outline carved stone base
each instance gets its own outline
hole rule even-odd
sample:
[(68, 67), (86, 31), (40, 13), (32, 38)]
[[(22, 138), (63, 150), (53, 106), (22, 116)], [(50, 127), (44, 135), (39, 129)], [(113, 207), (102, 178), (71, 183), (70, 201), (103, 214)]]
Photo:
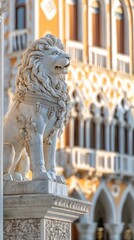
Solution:
[(33, 194), (39, 193), (37, 194), (43, 193), (48, 194), (46, 193), (55, 194), (61, 196), (67, 196), (68, 194), (68, 190), (66, 185), (61, 183), (53, 182), (55, 181), (45, 180), (34, 180), (30, 181), (10, 181), (3, 181), (3, 187), (4, 195), (21, 194)]
[(71, 240), (71, 223), (82, 215), (88, 213), (90, 207), (90, 203), (70, 198), (66, 197), (62, 197), (51, 194), (24, 194), (22, 195), (8, 195), (4, 196), (4, 240), (18, 240), (22, 239), (29, 240), (29, 239), (34, 240)]

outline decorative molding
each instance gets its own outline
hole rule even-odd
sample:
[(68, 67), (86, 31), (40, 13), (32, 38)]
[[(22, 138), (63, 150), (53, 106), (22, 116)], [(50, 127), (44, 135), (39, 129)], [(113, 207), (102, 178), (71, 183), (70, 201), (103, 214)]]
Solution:
[(10, 220), (5, 220), (4, 223), (4, 240), (24, 239), (27, 240), (31, 239), (34, 240), (40, 240), (40, 219), (14, 219)]
[[(11, 195), (10, 199), (8, 196), (5, 196), (4, 199), (4, 207), (6, 208), (10, 206), (16, 207), (16, 208), (21, 206), (23, 207), (24, 205), (28, 207), (35, 206), (44, 206), (49, 205), (49, 207), (55, 207), (55, 206), (64, 208), (65, 209), (71, 209), (75, 211), (83, 212), (83, 214), (89, 212), (89, 209), (91, 205), (91, 203), (84, 201), (79, 200), (70, 198), (60, 197), (48, 194), (43, 194), (45, 195), (39, 194), (33, 194), (31, 198), (25, 195), (24, 194), (22, 198), (16, 198), (16, 196)], [(38, 202), (37, 200), (38, 198)]]
[(69, 201), (73, 199), (66, 198), (68, 199), (66, 199), (56, 198), (54, 203), (56, 206), (60, 206), (61, 208), (61, 206), (67, 208), (77, 211), (81, 211), (87, 213), (89, 211), (90, 203), (83, 201), (76, 200), (74, 201)]
[(46, 239), (55, 239), (66, 240), (70, 240), (71, 238), (70, 227), (70, 223), (65, 222), (61, 221), (47, 219), (46, 222)]

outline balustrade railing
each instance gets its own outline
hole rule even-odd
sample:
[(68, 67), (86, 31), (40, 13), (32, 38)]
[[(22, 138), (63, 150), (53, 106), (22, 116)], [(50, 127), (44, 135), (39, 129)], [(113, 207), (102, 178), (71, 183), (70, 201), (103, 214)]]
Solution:
[(23, 29), (21, 30), (16, 30), (11, 32), (10, 35), (10, 47), (9, 52), (12, 53), (14, 52), (23, 50), (27, 48), (28, 40), (28, 31), (27, 29)]
[(67, 41), (66, 43), (66, 47), (67, 51), (71, 56), (72, 60), (81, 61), (83, 61), (83, 43), (76, 41)]
[(58, 165), (60, 165), (61, 164), (65, 169), (67, 164), (68, 165), (72, 166), (75, 170), (79, 171), (80, 170), (92, 171), (96, 171), (103, 174), (116, 174), (124, 176), (130, 176), (130, 177), (134, 175), (134, 157), (129, 155), (114, 153), (116, 152), (109, 152), (101, 150), (85, 149), (86, 148), (73, 147), (75, 148), (70, 148), (62, 149), (57, 151), (57, 157)]
[(107, 66), (107, 50), (99, 47), (89, 47), (89, 64), (94, 65), (99, 67), (103, 67), (106, 68)]
[(126, 72), (129, 73), (130, 69), (130, 57), (127, 55), (121, 54), (117, 54), (116, 57), (117, 65), (117, 69), (116, 70), (121, 72), (125, 72), (124, 73)]

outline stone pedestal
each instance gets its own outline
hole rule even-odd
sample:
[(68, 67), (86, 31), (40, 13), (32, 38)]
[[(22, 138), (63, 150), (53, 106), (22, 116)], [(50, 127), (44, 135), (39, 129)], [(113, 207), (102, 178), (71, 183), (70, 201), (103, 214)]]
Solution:
[(18, 240), (22, 239), (29, 240), (71, 240), (71, 223), (82, 215), (88, 213), (90, 207), (90, 203), (74, 199), (67, 197), (67, 190), (65, 185), (49, 181), (43, 182), (45, 181), (33, 181), (24, 183), (16, 182), (4, 183), (4, 240)]

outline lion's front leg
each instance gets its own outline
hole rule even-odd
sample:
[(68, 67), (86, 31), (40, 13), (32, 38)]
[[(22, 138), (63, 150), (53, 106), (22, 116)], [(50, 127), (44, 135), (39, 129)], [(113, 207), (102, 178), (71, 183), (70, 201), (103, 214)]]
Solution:
[(49, 173), (47, 173), (44, 163), (44, 159), (43, 144), (43, 133), (45, 126), (44, 127), (44, 122), (38, 120), (38, 122), (37, 122), (32, 119), (27, 125), (27, 132), (28, 134), (26, 142), (27, 148), (27, 150), (30, 156), (33, 175), (32, 179), (40, 179), (38, 180), (47, 179), (52, 179)]
[(51, 144), (50, 144), (46, 141), (44, 141), (44, 153), (45, 163), (46, 169), (47, 171), (55, 173), (56, 163), (56, 141), (57, 135), (56, 133), (53, 137), (52, 141), (51, 139)]
[(51, 144), (47, 144), (49, 143), (46, 141), (44, 141), (44, 153), (45, 163), (46, 169), (50, 174), (53, 180), (61, 183), (65, 183), (64, 177), (62, 176), (60, 176), (56, 175), (55, 168), (56, 170), (56, 145), (57, 133), (55, 133), (51, 142)]

